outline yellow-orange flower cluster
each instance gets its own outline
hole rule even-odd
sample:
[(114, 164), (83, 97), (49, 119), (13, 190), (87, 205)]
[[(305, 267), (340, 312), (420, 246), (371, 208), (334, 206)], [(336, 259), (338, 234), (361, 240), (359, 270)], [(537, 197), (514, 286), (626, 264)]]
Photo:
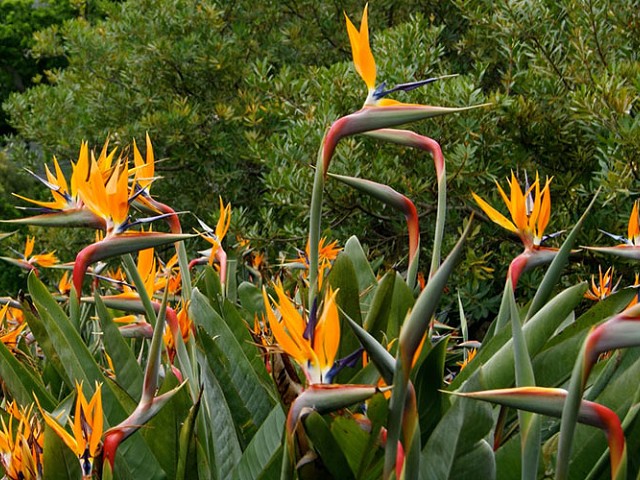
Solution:
[[(2, 427), (0, 431), (0, 462), (5, 471), (5, 478), (12, 480), (36, 480), (42, 477), (42, 454), (44, 443), (44, 436), (42, 426), (33, 412), (33, 404), (26, 408), (20, 408), (15, 402), (11, 402), (6, 406), (6, 411), (9, 415), (8, 422), (2, 419), (1, 423)], [(17, 427), (14, 426), (17, 421)]]
[(539, 247), (543, 239), (544, 231), (550, 219), (551, 205), (551, 198), (549, 188), (551, 180), (547, 179), (544, 188), (540, 188), (541, 184), (537, 173), (534, 183), (522, 190), (513, 172), (509, 182), (510, 196), (506, 195), (500, 184), (496, 182), (500, 194), (509, 211), (512, 220), (508, 219), (476, 194), (472, 193), (473, 197), (480, 207), (491, 220), (506, 229), (518, 235), (527, 249), (534, 249)]
[(95, 388), (95, 392), (89, 401), (87, 401), (80, 383), (76, 383), (77, 396), (73, 421), (71, 434), (53, 417), (48, 413), (43, 411), (43, 417), (48, 426), (53, 430), (76, 455), (79, 460), (84, 478), (90, 478), (93, 470), (94, 459), (101, 453), (104, 415), (102, 406), (101, 385), (97, 384)]
[(593, 276), (592, 274), (590, 290), (585, 293), (584, 297), (590, 300), (597, 301), (603, 300), (615, 292), (620, 282), (620, 279), (614, 284), (614, 267), (609, 267), (603, 275), (601, 267), (599, 265), (599, 282), (596, 283), (594, 274)]
[[(338, 311), (335, 299), (337, 291), (328, 290), (321, 308), (322, 312), (317, 319), (311, 318), (305, 319), (285, 292), (281, 284), (274, 285), (278, 300), (273, 302), (275, 312), (264, 288), (263, 289), (263, 298), (269, 325), (277, 343), (281, 349), (295, 360), (303, 370), (311, 384), (327, 382), (327, 374), (333, 365), (338, 349), (340, 338), (340, 325)], [(280, 321), (276, 315), (276, 311), (280, 315)]]

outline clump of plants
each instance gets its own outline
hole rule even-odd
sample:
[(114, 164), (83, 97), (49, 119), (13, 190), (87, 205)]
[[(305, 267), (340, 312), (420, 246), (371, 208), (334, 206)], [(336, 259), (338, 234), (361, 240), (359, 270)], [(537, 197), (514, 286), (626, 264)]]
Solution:
[[(51, 228), (87, 228), (97, 231), (94, 241), (78, 251), (73, 261), (64, 264), (53, 252), (37, 253), (35, 238), (28, 236), (24, 250), (2, 258), (29, 271), (26, 294), (3, 299), (0, 328), (0, 373), (3, 389), (0, 438), (0, 459), (6, 478), (327, 478), (495, 478), (520, 470), (522, 478), (537, 478), (555, 473), (556, 478), (634, 478), (640, 469), (637, 458), (626, 453), (639, 448), (640, 353), (640, 312), (635, 288), (622, 289), (610, 269), (593, 281), (587, 297), (598, 302), (575, 318), (588, 288), (586, 281), (560, 288), (562, 270), (578, 251), (577, 238), (591, 205), (557, 248), (548, 245), (553, 181), (535, 176), (509, 179), (509, 193), (498, 184), (508, 215), (470, 191), (482, 213), (521, 239), (524, 251), (511, 261), (498, 314), (484, 339), (470, 339), (462, 306), (459, 326), (437, 321), (440, 300), (468, 239), (474, 219), (468, 218), (453, 249), (442, 252), (446, 218), (446, 162), (437, 141), (399, 126), (484, 106), (442, 107), (405, 103), (389, 98), (446, 78), (441, 77), (389, 86), (379, 82), (369, 40), (367, 7), (358, 28), (346, 18), (355, 69), (368, 88), (363, 108), (333, 122), (324, 136), (314, 167), (307, 246), (298, 257), (271, 264), (242, 237), (233, 245), (227, 237), (233, 209), (220, 198), (215, 228), (199, 220), (197, 232), (182, 232), (181, 212), (150, 194), (155, 182), (155, 155), (148, 135), (143, 155), (134, 140), (130, 151), (118, 152), (107, 144), (97, 153), (84, 144), (68, 170), (55, 159), (38, 178), (52, 195), (47, 201), (19, 197), (37, 211), (33, 215), (9, 222)], [(417, 150), (433, 158), (437, 181), (436, 222), (427, 269), (420, 266), (420, 216), (414, 202), (401, 192), (373, 180), (330, 172), (338, 142), (355, 134)], [(341, 182), (405, 217), (408, 237), (407, 256), (386, 272), (369, 259), (355, 235), (341, 246), (323, 237), (323, 194), (327, 182)], [(640, 221), (637, 202), (631, 212), (627, 236), (611, 235), (619, 245), (587, 249), (634, 259), (639, 258)], [(521, 273), (533, 268), (547, 268), (530, 302), (519, 302)], [(56, 286), (43, 282), (43, 269), (55, 269)], [(195, 253), (188, 250), (185, 241), (208, 247)]]

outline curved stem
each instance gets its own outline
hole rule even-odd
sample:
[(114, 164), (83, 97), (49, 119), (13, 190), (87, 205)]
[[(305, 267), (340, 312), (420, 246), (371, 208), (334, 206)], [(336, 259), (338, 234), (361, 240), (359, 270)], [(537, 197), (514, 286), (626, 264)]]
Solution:
[[(323, 192), (325, 179), (323, 169), (316, 167), (315, 171), (310, 210), (309, 239), (309, 290), (308, 305), (311, 306), (317, 296), (318, 290), (318, 284), (319, 252), (318, 247), (320, 238)], [(318, 155), (318, 161), (315, 165), (318, 167), (321, 160), (325, 154), (325, 150), (326, 136)]]

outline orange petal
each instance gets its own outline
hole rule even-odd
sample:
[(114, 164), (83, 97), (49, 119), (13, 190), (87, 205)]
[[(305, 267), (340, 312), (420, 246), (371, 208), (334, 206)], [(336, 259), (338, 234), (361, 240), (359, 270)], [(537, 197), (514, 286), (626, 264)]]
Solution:
[(101, 392), (101, 384), (96, 384), (95, 392), (89, 405), (90, 414), (86, 417), (91, 419), (91, 433), (89, 442), (90, 448), (90, 454), (95, 457), (98, 452), (98, 448), (102, 437), (104, 423), (102, 403)]
[(33, 236), (27, 236), (24, 253), (24, 258), (27, 259), (30, 257), (33, 251), (35, 241), (35, 237)]
[(316, 327), (314, 342), (314, 350), (318, 358), (319, 366), (322, 369), (330, 368), (333, 364), (338, 350), (340, 339), (340, 326), (338, 310), (335, 301), (337, 290), (333, 293), (330, 288), (325, 297), (325, 301), (322, 314)]
[(485, 213), (493, 222), (510, 231), (514, 233), (518, 233), (518, 230), (514, 224), (499, 212), (472, 191), (472, 196), (476, 202)]
[(536, 231), (535, 229), (540, 212), (541, 206), (541, 197), (539, 177), (536, 171), (536, 180), (529, 190), (535, 190), (535, 196), (534, 200), (533, 207), (529, 216), (529, 225), (532, 230)]
[(551, 180), (547, 179), (545, 186), (541, 193), (541, 205), (540, 214), (538, 220), (538, 236), (542, 237), (547, 226), (550, 218), (551, 204), (551, 198), (549, 185)]
[(272, 332), (279, 346), (289, 355), (295, 359), (299, 363), (303, 363), (309, 358), (304, 354), (302, 349), (284, 329), (283, 325), (279, 322), (273, 313), (273, 311), (265, 290), (263, 287), (263, 299), (267, 315), (267, 319)]
[(370, 90), (375, 89), (376, 73), (376, 69), (375, 60), (371, 51), (369, 40), (368, 25), (368, 5), (366, 5), (363, 12), (360, 28), (360, 31), (357, 30), (346, 14), (345, 15), (347, 25), (347, 29), (351, 45), (353, 59), (356, 70)]
[(634, 242), (635, 237), (640, 234), (640, 231), (638, 217), (638, 205), (640, 201), (636, 200), (634, 203), (632, 211), (629, 219), (628, 228), (628, 239), (632, 242)]
[(528, 226), (527, 219), (525, 197), (514, 174), (512, 172), (512, 177), (510, 185), (511, 189), (511, 212), (513, 221), (520, 232), (525, 232)]

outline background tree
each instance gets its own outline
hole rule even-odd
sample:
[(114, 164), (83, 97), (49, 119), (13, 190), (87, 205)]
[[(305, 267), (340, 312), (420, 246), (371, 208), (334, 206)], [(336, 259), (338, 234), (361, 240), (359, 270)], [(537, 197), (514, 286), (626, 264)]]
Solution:
[[(59, 159), (74, 159), (81, 139), (99, 147), (108, 137), (112, 145), (126, 148), (130, 141), (150, 132), (159, 158), (159, 174), (165, 177), (152, 190), (179, 209), (192, 211), (205, 219), (216, 210), (218, 194), (234, 203), (234, 223), (258, 246), (271, 244), (271, 259), (293, 238), (302, 249), (306, 233), (305, 204), (310, 192), (311, 169), (323, 129), (339, 116), (361, 107), (365, 89), (352, 68), (342, 10), (358, 19), (362, 3), (294, 1), (256, 5), (243, 0), (237, 2), (145, 0), (111, 5), (104, 21), (89, 21), (81, 17), (38, 33), (32, 51), (36, 58), (63, 57), (67, 65), (47, 73), (50, 84), (39, 84), (5, 101), (4, 109), (17, 133), (6, 154), (37, 169), (55, 153)], [(599, 185), (605, 188), (600, 200), (605, 205), (590, 217), (584, 244), (600, 242), (596, 228), (624, 234), (636, 180), (640, 139), (636, 114), (640, 71), (637, 56), (640, 24), (635, 2), (618, 2), (614, 10), (602, 2), (510, 2), (497, 7), (491, 2), (385, 2), (371, 7), (371, 30), (380, 79), (392, 84), (455, 72), (461, 75), (404, 95), (401, 100), (460, 107), (490, 101), (493, 107), (425, 122), (418, 128), (445, 145), (450, 199), (447, 227), (450, 241), (474, 205), (470, 200), (471, 189), (497, 206), (499, 202), (493, 181), (507, 177), (512, 169), (552, 176), (553, 213), (549, 231), (569, 229)], [(390, 185), (417, 201), (424, 236), (432, 237), (436, 183), (431, 159), (411, 151), (357, 137), (341, 144), (334, 171), (361, 176)], [(344, 241), (345, 232), (359, 231), (374, 256), (394, 259), (405, 244), (403, 221), (379, 204), (330, 181), (325, 223), (328, 235)], [(475, 235), (460, 272), (463, 300), (472, 320), (487, 319), (494, 310), (505, 272), (491, 270), (518, 252), (517, 242), (505, 243), (496, 226), (487, 224)], [(595, 268), (587, 255), (585, 276)], [(480, 280), (494, 276), (494, 281), (480, 288)], [(522, 278), (536, 283), (538, 272)], [(184, 216), (187, 225), (195, 223), (192, 217)]]

